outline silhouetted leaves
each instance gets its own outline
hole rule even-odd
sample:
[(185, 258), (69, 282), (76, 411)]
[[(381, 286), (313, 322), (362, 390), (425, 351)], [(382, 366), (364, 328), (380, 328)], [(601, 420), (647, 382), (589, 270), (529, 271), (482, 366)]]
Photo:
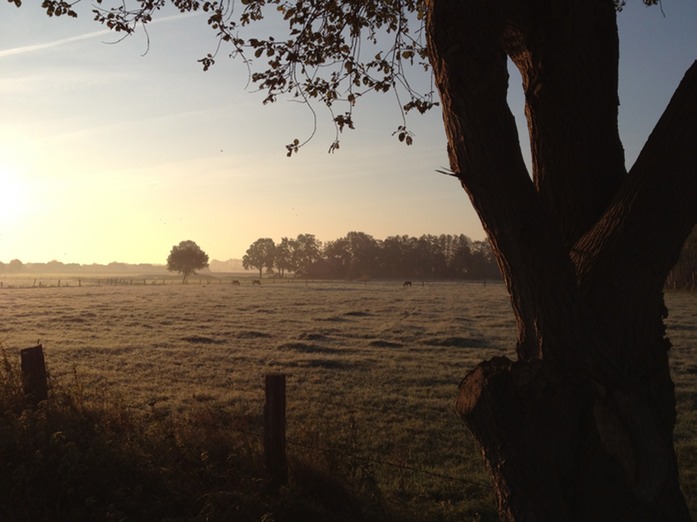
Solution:
[[(42, 8), (45, 9), (48, 16), (56, 16), (56, 17), (65, 15), (76, 18), (77, 16), (76, 12), (72, 9), (72, 5), (62, 0), (43, 0), (42, 4)], [(22, 3), (17, 0), (9, 0), (19, 7)]]
[[(216, 63), (215, 57), (224, 43), (230, 46), (229, 56), (241, 59), (249, 68), (250, 82), (266, 93), (262, 103), (273, 103), (283, 96), (298, 99), (310, 107), (315, 101), (326, 107), (335, 126), (336, 135), (328, 152), (339, 150), (338, 134), (345, 129), (355, 129), (352, 109), (359, 97), (368, 92), (393, 93), (402, 122), (396, 135), (399, 141), (411, 145), (415, 136), (406, 130), (406, 113), (413, 109), (422, 114), (436, 106), (434, 89), (421, 93), (407, 80), (407, 68), (429, 69), (423, 36), (424, 2), (416, 0), (327, 0), (320, 2), (301, 0), (244, 0), (236, 4), (233, 0), (200, 1), (196, 0), (169, 0), (181, 12), (208, 12), (207, 23), (218, 39), (217, 50), (198, 60), (205, 72)], [(94, 12), (96, 20), (115, 31), (130, 34), (139, 26), (151, 22), (155, 13), (166, 5), (167, 0), (137, 0), (107, 5), (107, 0), (97, 0)], [(263, 20), (274, 21), (281, 17), (288, 28), (283, 34), (263, 36), (254, 23)], [(296, 140), (286, 146), (287, 156), (293, 156), (306, 141)], [(246, 39), (240, 34), (245, 30), (254, 31), (254, 36)], [(405, 106), (400, 101), (400, 92), (410, 100)], [(47, 2), (61, 8), (68, 5), (62, 2)], [(345, 110), (335, 111), (336, 104), (345, 105)]]

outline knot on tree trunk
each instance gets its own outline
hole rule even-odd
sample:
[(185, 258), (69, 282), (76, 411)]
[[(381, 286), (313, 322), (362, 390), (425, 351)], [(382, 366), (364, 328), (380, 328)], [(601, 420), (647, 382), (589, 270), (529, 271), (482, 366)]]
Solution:
[(504, 357), (498, 357), (482, 363), (469, 373), (461, 383), (456, 409), (478, 441), (490, 466), (498, 499), (500, 513), (507, 512), (511, 520), (575, 520), (570, 499), (578, 498), (577, 465), (577, 447), (584, 442), (579, 437), (585, 414), (592, 398), (585, 387), (574, 386), (569, 378), (541, 359), (514, 362)]
[(552, 363), (539, 359), (514, 362), (504, 357), (497, 357), (481, 363), (462, 380), (455, 408), (478, 441), (492, 474), (500, 512), (510, 521), (532, 520), (567, 521), (604, 520), (674, 520), (659, 507), (669, 505), (682, 515), (678, 497), (668, 499), (676, 489), (669, 483), (672, 447), (661, 439), (650, 410), (638, 397), (626, 391), (609, 392), (581, 375), (562, 370)]

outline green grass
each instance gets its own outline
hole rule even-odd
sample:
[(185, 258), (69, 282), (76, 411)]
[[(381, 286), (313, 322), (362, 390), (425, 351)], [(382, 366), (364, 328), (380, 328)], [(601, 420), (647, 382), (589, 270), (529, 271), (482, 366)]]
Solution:
[[(11, 506), (1, 520), (86, 520), (400, 520), (409, 521), (496, 520), (495, 504), (480, 454), (452, 408), (460, 380), (479, 360), (514, 352), (515, 326), (507, 295), (501, 284), (436, 283), (405, 289), (397, 282), (344, 283), (265, 280), (262, 286), (217, 284), (11, 288), (0, 291), (0, 339), (7, 355), (0, 457), (2, 476), (0, 506)], [(697, 295), (670, 292), (667, 297), (671, 315), (668, 321), (679, 406), (676, 446), (681, 463), (684, 489), (693, 510), (697, 499), (695, 408), (697, 363), (692, 352), (697, 338)], [(276, 494), (266, 488), (260, 453), (265, 373), (287, 373), (289, 485)], [(51, 400), (34, 413), (22, 407), (13, 365), (18, 350), (39, 340), (43, 343), (52, 384)]]

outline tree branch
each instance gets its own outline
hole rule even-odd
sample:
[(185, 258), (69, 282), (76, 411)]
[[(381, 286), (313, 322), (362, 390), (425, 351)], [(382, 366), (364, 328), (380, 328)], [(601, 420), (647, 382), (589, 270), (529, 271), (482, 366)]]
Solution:
[[(648, 307), (663, 308), (662, 292), (668, 273), (678, 260), (682, 245), (697, 221), (697, 105), (697, 61), (688, 70), (617, 195), (601, 220), (573, 249), (572, 258), (576, 265), (581, 291), (594, 308), (597, 316), (608, 317), (633, 326), (610, 344), (618, 351), (610, 356), (631, 368), (636, 379), (648, 374), (665, 355), (654, 352), (656, 344), (649, 341), (647, 331), (663, 331), (663, 324), (637, 324), (632, 318), (651, 317), (642, 312)], [(660, 321), (661, 310), (652, 315)]]
[(638, 277), (654, 279), (657, 291), (661, 289), (669, 271), (677, 261), (683, 244), (697, 220), (697, 124), (697, 61), (688, 70), (647, 142), (621, 189), (601, 220), (574, 248), (573, 258), (584, 287), (612, 280), (618, 289), (631, 287)]

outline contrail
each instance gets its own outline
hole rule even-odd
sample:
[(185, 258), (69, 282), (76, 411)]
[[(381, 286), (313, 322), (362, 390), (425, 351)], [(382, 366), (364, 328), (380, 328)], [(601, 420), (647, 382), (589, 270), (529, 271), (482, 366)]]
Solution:
[[(99, 36), (114, 35), (120, 38), (124, 36), (122, 33), (116, 33), (108, 29), (101, 30), (87, 33), (71, 37), (61, 39), (50, 42), (36, 44), (12, 48), (10, 49), (0, 50), (0, 58), (25, 54), (58, 47), (74, 42), (91, 39)], [(147, 25), (149, 25), (167, 22), (175, 20), (199, 15), (201, 13), (187, 13), (168, 16), (163, 18), (154, 20)]]
[(0, 58), (25, 54), (38, 51), (57, 47), (74, 42), (93, 38), (99, 36), (109, 34), (111, 31), (107, 29), (61, 39), (49, 42), (18, 47), (10, 49), (0, 50)]

